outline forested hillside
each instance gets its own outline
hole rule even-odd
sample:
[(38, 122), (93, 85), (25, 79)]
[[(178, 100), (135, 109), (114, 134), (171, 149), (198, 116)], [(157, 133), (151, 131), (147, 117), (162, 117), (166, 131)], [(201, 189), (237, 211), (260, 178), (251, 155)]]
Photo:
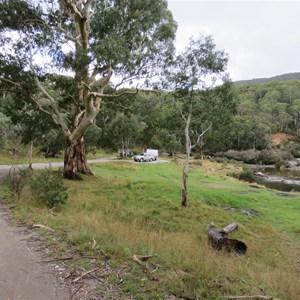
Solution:
[[(232, 150), (263, 149), (270, 147), (272, 135), (279, 132), (288, 134), (297, 138), (300, 134), (300, 80), (286, 80), (260, 84), (245, 84), (228, 88), (227, 94), (223, 97), (231, 98), (231, 105), (225, 108), (224, 104), (219, 104), (223, 110), (217, 111), (207, 99), (202, 101), (201, 112), (205, 111), (215, 115), (214, 124), (199, 142), (194, 152), (198, 152), (202, 149), (211, 152)], [(180, 113), (177, 108), (173, 99), (168, 93), (160, 91), (150, 92), (133, 95), (127, 95), (114, 100), (105, 102), (94, 124), (85, 134), (88, 148), (92, 150), (98, 147), (111, 150), (128, 149), (139, 151), (148, 147), (156, 148), (171, 154), (184, 150), (184, 131)], [(33, 104), (5, 95), (0, 103), (1, 145), (6, 148), (10, 147), (9, 140), (17, 141), (26, 145), (33, 141), (40, 150), (58, 152), (64, 149), (64, 137), (59, 128), (42, 112), (35, 111)]]
[(237, 112), (233, 119), (232, 128), (234, 132), (232, 136), (232, 143), (231, 148), (239, 150), (252, 148), (261, 149), (269, 145), (271, 135), (280, 132), (286, 133), (297, 136), (299, 135), (299, 131), (300, 121), (299, 117), (300, 111), (300, 80), (290, 80), (286, 81), (273, 81), (269, 83), (261, 84), (247, 84), (236, 87), (237, 95)]

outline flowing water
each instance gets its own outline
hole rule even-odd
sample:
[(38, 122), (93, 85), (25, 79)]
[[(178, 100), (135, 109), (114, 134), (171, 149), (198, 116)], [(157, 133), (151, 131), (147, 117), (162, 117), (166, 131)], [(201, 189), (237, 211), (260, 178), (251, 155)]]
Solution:
[(300, 170), (290, 169), (288, 169), (281, 171), (274, 168), (266, 167), (262, 172), (267, 176), (265, 177), (259, 178), (259, 182), (269, 188), (287, 192), (296, 191), (296, 192), (300, 192)]

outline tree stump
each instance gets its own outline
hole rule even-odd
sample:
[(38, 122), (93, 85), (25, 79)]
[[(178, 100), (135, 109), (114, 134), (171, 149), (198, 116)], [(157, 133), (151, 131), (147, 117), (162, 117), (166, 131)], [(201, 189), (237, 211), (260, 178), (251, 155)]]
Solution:
[(233, 252), (244, 255), (247, 251), (247, 247), (245, 243), (243, 242), (229, 237), (229, 234), (235, 230), (238, 229), (238, 224), (234, 223), (233, 223), (222, 229), (216, 229), (214, 224), (213, 223), (209, 225), (208, 236), (208, 241), (209, 243), (214, 249), (219, 250), (225, 250), (229, 252)]

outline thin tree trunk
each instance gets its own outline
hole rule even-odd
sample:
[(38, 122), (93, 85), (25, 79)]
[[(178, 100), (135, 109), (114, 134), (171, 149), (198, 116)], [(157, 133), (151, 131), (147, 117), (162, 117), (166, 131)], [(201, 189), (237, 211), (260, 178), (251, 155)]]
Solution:
[(32, 160), (33, 150), (33, 146), (34, 140), (31, 140), (29, 146), (28, 152), (29, 168), (32, 169)]
[(125, 154), (125, 150), (123, 149), (125, 149), (123, 137), (121, 139), (121, 158), (123, 159)]
[[(183, 207), (187, 206), (187, 178), (188, 176), (187, 167), (184, 166), (183, 174), (182, 179), (182, 186), (181, 199), (181, 203)], [(186, 171), (185, 169), (186, 167)]]
[(64, 160), (64, 177), (70, 179), (79, 179), (79, 172), (80, 174), (89, 175), (93, 175), (87, 163), (87, 151), (85, 145), (84, 139), (80, 138), (76, 143), (68, 142), (68, 147), (66, 148)]
[(181, 202), (181, 203), (183, 207), (187, 206), (187, 200), (188, 202), (187, 195), (187, 185), (188, 169), (190, 156), (191, 148), (191, 141), (189, 135), (191, 118), (191, 114), (190, 113), (187, 119), (186, 118), (185, 131), (185, 137), (186, 141), (185, 142), (186, 154), (185, 161), (183, 169), (182, 182)]

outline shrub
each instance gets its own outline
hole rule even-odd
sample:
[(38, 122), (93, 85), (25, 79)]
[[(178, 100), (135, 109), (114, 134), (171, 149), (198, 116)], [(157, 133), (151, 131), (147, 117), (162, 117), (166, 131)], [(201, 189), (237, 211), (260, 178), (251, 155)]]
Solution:
[(294, 157), (295, 158), (300, 158), (300, 153), (299, 149), (291, 149), (291, 153)]
[(32, 177), (32, 170), (28, 168), (26, 169), (20, 169), (12, 168), (9, 173), (9, 174), (6, 179), (6, 182), (10, 191), (10, 193), (12, 197), (16, 196), (20, 198), (22, 194), (24, 189), (28, 184)]
[(293, 159), (293, 158), (292, 154), (288, 151), (279, 150), (269, 149), (270, 150), (266, 149), (262, 151), (261, 152), (259, 156), (259, 157), (262, 163), (267, 165), (270, 164), (280, 164), (281, 161), (285, 161), (288, 160)]
[(254, 172), (251, 168), (245, 167), (244, 167), (242, 172), (238, 175), (238, 179), (241, 180), (249, 182), (255, 182), (256, 180), (255, 175), (254, 177)]
[(194, 153), (193, 156), (194, 159), (197, 160), (203, 159), (202, 158), (202, 157), (201, 153)]
[(63, 178), (60, 172), (55, 171), (49, 168), (44, 171), (34, 176), (34, 177), (30, 185), (32, 191), (36, 197), (39, 202), (44, 204), (50, 208), (63, 204), (67, 201), (68, 197), (67, 188), (64, 184)]
[(254, 164), (258, 163), (259, 159), (258, 155), (259, 153), (260, 152), (253, 149), (251, 149), (249, 150), (240, 151), (230, 150), (224, 153), (224, 156), (229, 159), (233, 159), (238, 161), (242, 161), (248, 164)]

